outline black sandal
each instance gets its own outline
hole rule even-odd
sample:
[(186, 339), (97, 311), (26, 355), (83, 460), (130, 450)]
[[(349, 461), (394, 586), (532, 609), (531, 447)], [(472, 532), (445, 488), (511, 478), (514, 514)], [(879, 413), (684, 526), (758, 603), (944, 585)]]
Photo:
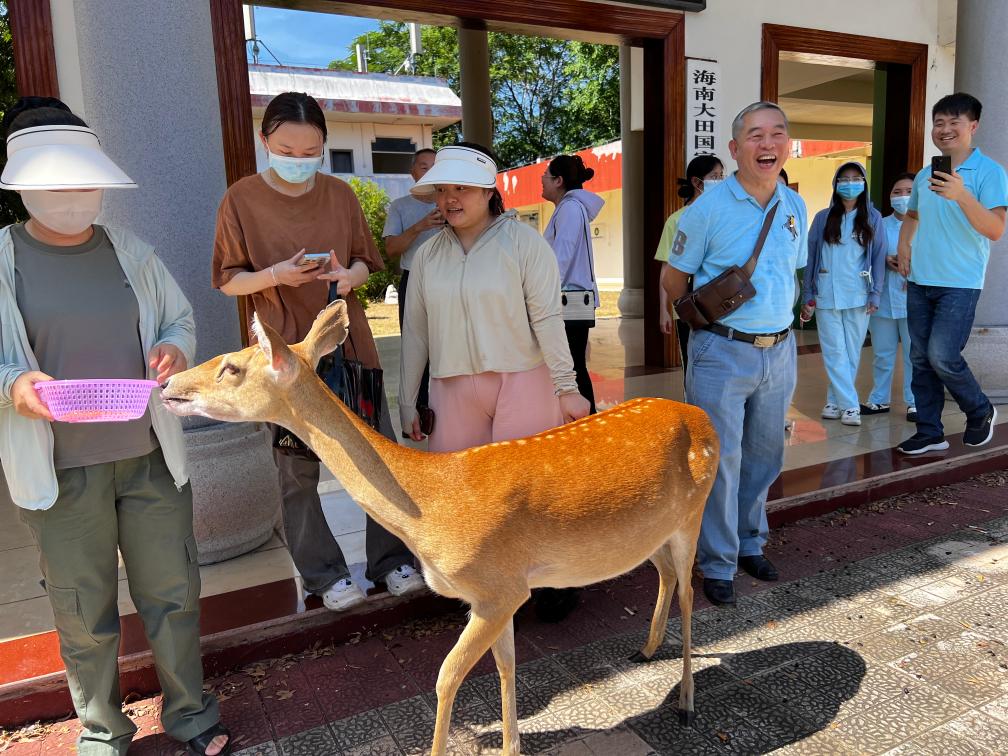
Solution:
[(219, 753), (219, 756), (230, 756), (232, 753), (232, 740), (230, 731), (219, 722), (202, 733), (187, 741), (187, 753), (191, 756), (206, 756), (206, 751), (212, 743), (213, 739), (222, 735), (227, 737), (227, 742), (223, 748)]

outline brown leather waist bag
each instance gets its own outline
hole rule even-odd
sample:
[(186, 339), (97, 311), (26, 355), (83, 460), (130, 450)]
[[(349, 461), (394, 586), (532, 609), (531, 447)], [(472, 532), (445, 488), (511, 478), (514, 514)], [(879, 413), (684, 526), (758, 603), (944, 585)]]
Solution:
[(753, 298), (757, 292), (752, 284), (751, 279), (779, 204), (779, 200), (770, 210), (766, 216), (753, 252), (748, 261), (742, 266), (732, 266), (710, 281), (691, 292), (675, 300), (674, 307), (678, 316), (694, 330), (702, 329), (735, 311), (743, 304)]

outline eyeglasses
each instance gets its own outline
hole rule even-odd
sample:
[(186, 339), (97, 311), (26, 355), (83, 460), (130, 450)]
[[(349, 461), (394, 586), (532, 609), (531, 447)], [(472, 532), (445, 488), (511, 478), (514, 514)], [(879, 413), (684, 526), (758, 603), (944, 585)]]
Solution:
[(847, 185), (863, 183), (864, 179), (859, 177), (855, 178), (844, 177), (837, 180), (837, 185)]

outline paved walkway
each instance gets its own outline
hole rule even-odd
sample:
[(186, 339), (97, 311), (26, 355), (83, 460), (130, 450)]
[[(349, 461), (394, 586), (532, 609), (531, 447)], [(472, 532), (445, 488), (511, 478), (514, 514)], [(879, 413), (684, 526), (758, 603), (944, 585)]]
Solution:
[[(734, 611), (707, 606), (698, 590), (695, 615), (697, 721), (691, 728), (679, 725), (675, 710), (681, 669), (678, 615), (670, 621), (666, 647), (647, 665), (626, 661), (643, 641), (658, 582), (649, 565), (619, 579), (584, 590), (581, 605), (564, 624), (544, 626), (525, 610), (517, 619), (519, 711), (523, 753), (643, 755), (655, 753), (936, 754), (946, 755), (1008, 752), (1008, 473), (994, 473), (959, 484), (886, 501), (863, 511), (836, 514), (778, 529), (766, 551), (788, 582), (762, 584), (743, 576), (736, 580), (741, 600)], [(440, 662), (457, 637), (463, 612), (436, 621), (408, 624), (331, 646), (254, 665), (209, 683), (218, 694), (241, 755), (421, 754), (429, 747), (433, 726), (433, 687)], [(451, 748), (458, 754), (496, 753), (501, 745), (497, 680), (489, 654), (465, 682), (457, 701)], [(7, 755), (67, 753), (78, 731), (75, 720), (3, 734)], [(141, 729), (130, 754), (176, 754), (180, 749), (159, 731), (156, 699), (132, 702), (127, 708)]]

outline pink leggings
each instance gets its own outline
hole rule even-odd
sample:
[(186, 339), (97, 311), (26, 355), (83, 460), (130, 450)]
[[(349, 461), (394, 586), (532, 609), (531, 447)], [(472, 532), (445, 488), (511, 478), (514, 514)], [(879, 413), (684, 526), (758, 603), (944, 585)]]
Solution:
[(563, 418), (548, 368), (545, 364), (530, 370), (513, 373), (486, 372), (481, 374), (430, 379), (430, 405), (436, 416), (434, 431), (429, 438), (429, 450), (437, 452), (456, 451), (490, 443), (530, 436), (563, 424)]

